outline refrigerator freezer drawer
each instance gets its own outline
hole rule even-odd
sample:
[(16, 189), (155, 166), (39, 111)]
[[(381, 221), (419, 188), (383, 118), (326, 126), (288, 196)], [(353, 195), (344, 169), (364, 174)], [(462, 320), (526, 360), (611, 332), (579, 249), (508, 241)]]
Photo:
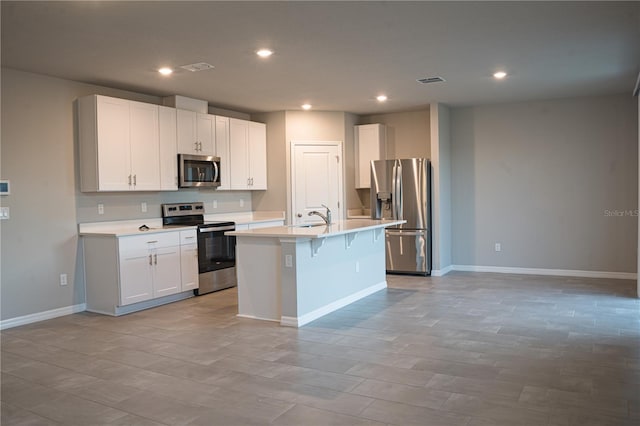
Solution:
[(430, 275), (431, 271), (431, 257), (429, 235), (429, 230), (406, 230), (386, 229), (386, 269), (388, 273), (425, 275)]

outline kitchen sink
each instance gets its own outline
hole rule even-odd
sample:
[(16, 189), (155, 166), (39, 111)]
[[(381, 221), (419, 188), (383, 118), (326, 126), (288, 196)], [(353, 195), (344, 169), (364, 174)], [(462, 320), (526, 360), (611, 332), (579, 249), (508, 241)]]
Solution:
[(306, 224), (303, 224), (293, 225), (290, 227), (299, 228), (309, 228), (313, 227), (326, 226), (326, 224), (322, 223), (310, 223)]

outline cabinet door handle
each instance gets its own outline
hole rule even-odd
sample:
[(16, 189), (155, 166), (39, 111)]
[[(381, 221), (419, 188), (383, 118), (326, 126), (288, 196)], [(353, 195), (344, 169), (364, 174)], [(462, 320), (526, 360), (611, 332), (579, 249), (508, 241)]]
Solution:
[(149, 254), (149, 265), (153, 266), (151, 265), (153, 265), (152, 260), (152, 256), (153, 255)]
[(198, 142), (196, 142), (198, 141), (194, 142), (195, 147), (195, 151), (198, 151)]
[(186, 239), (193, 239), (196, 237), (192, 236), (187, 236), (189, 237), (183, 237)]
[(133, 177), (133, 185), (136, 186), (137, 184), (137, 175), (136, 173)]
[(157, 240), (153, 240), (151, 241), (147, 241), (147, 244), (151, 244), (159, 242)]
[(128, 185), (131, 186), (132, 182), (132, 177), (130, 174), (128, 177)]
[(157, 254), (152, 255), (154, 256), (154, 264), (157, 265)]

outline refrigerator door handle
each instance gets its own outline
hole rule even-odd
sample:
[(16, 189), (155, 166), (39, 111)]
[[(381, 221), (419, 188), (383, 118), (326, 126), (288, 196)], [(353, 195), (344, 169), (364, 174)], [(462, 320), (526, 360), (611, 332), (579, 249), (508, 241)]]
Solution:
[(393, 219), (403, 219), (402, 197), (402, 167), (400, 161), (396, 160), (393, 170), (393, 184), (394, 190), (392, 202), (393, 206)]

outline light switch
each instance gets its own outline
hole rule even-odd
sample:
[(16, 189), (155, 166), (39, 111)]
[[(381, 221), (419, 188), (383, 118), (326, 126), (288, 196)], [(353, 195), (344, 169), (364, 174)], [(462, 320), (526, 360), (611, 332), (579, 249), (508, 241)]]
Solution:
[(147, 204), (146, 202), (142, 202), (141, 205), (141, 212), (147, 212)]
[(104, 213), (104, 204), (100, 203), (97, 206), (98, 210), (98, 214), (101, 215), (105, 214)]
[(10, 217), (10, 208), (8, 207), (1, 207), (0, 210), (0, 220), (8, 220)]
[(293, 265), (292, 259), (292, 255), (285, 255), (285, 267), (291, 268)]

